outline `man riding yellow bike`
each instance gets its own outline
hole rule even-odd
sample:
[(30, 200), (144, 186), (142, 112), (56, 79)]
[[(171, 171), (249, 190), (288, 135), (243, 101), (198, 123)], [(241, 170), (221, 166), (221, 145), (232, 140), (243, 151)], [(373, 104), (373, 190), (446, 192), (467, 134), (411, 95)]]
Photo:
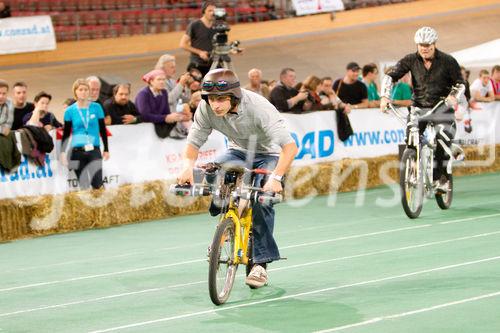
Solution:
[[(282, 191), (282, 178), (289, 168), (297, 152), (297, 146), (286, 127), (283, 119), (274, 106), (263, 97), (255, 93), (241, 88), (239, 80), (231, 70), (225, 69), (215, 69), (206, 74), (202, 83), (202, 95), (203, 99), (198, 106), (183, 155), (184, 167), (178, 177), (178, 184), (194, 184), (194, 178), (193, 171), (200, 147), (204, 144), (214, 128), (226, 136), (229, 142), (229, 149), (217, 162), (221, 164), (227, 163), (240, 165), (255, 169), (268, 169), (273, 171), (263, 186), (263, 190), (277, 193)], [(257, 288), (264, 286), (268, 282), (267, 263), (280, 259), (279, 251), (273, 235), (275, 213), (272, 205), (262, 205), (257, 202), (253, 205), (253, 267), (246, 279), (246, 284), (252, 287)], [(217, 215), (221, 209), (216, 204), (212, 203), (210, 209), (211, 215)], [(259, 175), (253, 183), (260, 187), (263, 175)]]

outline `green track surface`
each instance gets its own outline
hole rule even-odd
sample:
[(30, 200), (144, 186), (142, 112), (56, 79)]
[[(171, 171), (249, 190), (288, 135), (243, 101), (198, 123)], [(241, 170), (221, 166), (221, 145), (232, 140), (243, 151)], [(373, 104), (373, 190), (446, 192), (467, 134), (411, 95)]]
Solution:
[(98, 230), (65, 234), (0, 244), (0, 332), (82, 332), (105, 331), (146, 332), (309, 332), (325, 330), (348, 332), (500, 332), (500, 173), (456, 178), (453, 206), (448, 212), (440, 210), (433, 199), (426, 202), (420, 219), (408, 220), (392, 188), (386, 187), (365, 191), (363, 204), (356, 204), (357, 193), (338, 194), (334, 205), (330, 197), (317, 197), (307, 201), (285, 203), (276, 207), (277, 214), (275, 234), (282, 255), (289, 259), (269, 265), (270, 284), (262, 289), (250, 290), (243, 282), (244, 267), (240, 267), (228, 304), (216, 308), (208, 297), (206, 250), (214, 232), (217, 220), (204, 214)]

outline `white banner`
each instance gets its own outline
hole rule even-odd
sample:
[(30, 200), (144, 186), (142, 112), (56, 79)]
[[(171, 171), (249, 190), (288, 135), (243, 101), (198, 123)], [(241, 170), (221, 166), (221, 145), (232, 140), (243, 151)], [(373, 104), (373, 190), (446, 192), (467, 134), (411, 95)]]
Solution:
[[(343, 142), (338, 139), (335, 112), (331, 111), (314, 112), (302, 115), (290, 114), (283, 114), (293, 137), (299, 148), (293, 166), (301, 166), (347, 158), (366, 158), (398, 153), (398, 145), (404, 142), (405, 132), (404, 126), (392, 115), (380, 113), (377, 109), (353, 110), (349, 116), (355, 134)], [(155, 180), (174, 179), (182, 166), (181, 155), (185, 145), (185, 140), (161, 139), (156, 136), (152, 124), (108, 126), (111, 135), (109, 139), (110, 159), (103, 162), (103, 174), (106, 187), (116, 187), (123, 184), (138, 183)], [(38, 167), (24, 160), (16, 171), (10, 174), (0, 171), (0, 199), (21, 196), (33, 196), (47, 194), (59, 194), (75, 190), (79, 187), (74, 172), (68, 172), (66, 167), (61, 167), (56, 158), (58, 148), (46, 158), (45, 167)], [(464, 122), (458, 122), (456, 138), (465, 144), (482, 145), (500, 143), (500, 102), (479, 104), (481, 109), (471, 111), (472, 133), (467, 133), (464, 128)], [(199, 164), (212, 161), (226, 150), (227, 144), (223, 135), (214, 131), (200, 151)]]
[(50, 16), (30, 16), (28, 17), (17, 17), (0, 19), (0, 54), (8, 54), (37, 51), (56, 50), (56, 40), (51, 18)]
[(344, 3), (340, 0), (292, 0), (293, 6), (296, 11), (297, 16), (313, 14), (327, 12), (340, 11), (344, 10)]

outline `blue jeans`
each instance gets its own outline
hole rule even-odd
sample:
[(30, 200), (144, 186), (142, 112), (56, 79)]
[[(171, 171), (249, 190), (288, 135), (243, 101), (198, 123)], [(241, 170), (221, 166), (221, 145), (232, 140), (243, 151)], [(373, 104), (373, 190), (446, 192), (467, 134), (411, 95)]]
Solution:
[[(267, 263), (280, 259), (278, 247), (273, 237), (274, 223), (274, 217), (275, 213), (272, 205), (262, 205), (259, 203), (254, 203), (252, 209), (253, 227), (252, 231), (253, 237), (253, 262), (258, 264), (263, 263)], [(226, 163), (242, 165), (250, 169), (255, 169), (259, 168), (264, 169), (273, 170), (277, 164), (278, 156), (263, 154), (255, 154), (253, 161), (246, 161), (246, 154), (241, 151), (230, 149), (227, 153), (219, 158), (216, 162), (222, 164)], [(262, 181), (265, 175), (255, 175), (253, 186), (259, 187), (263, 186)], [(218, 207), (212, 202), (210, 209), (213, 216), (216, 211), (221, 209)]]

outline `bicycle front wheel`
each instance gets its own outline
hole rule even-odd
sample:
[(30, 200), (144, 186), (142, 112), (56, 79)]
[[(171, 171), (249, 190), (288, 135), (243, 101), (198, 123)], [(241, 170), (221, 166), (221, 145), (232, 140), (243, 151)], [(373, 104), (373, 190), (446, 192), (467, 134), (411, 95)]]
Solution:
[(449, 209), (451, 205), (453, 197), (453, 178), (451, 174), (447, 176), (448, 180), (448, 191), (445, 193), (436, 193), (435, 196), (436, 201), (439, 207), (444, 210)]
[(209, 291), (212, 302), (217, 305), (220, 305), (226, 302), (232, 289), (238, 264), (234, 264), (235, 233), (234, 230), (234, 224), (232, 219), (228, 218), (219, 223), (215, 233), (211, 247), (209, 258)]
[(415, 149), (406, 148), (401, 158), (400, 171), (401, 203), (407, 216), (412, 219), (417, 218), (421, 213), (423, 202), (423, 188), (422, 179), (418, 174), (417, 165), (418, 163)]

